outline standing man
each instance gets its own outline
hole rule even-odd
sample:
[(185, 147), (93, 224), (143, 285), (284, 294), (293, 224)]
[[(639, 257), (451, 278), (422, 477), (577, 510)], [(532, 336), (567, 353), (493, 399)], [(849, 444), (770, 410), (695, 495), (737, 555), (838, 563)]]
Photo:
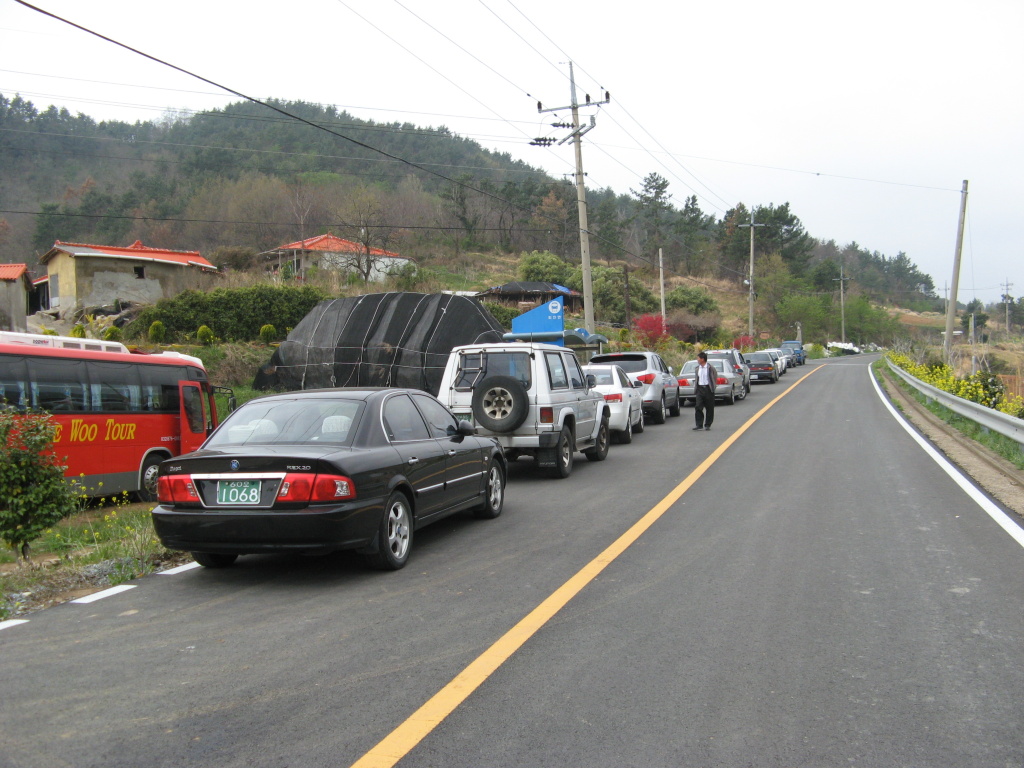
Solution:
[(695, 393), (695, 419), (696, 425), (692, 431), (709, 431), (714, 418), (715, 396), (715, 391), (717, 383), (717, 372), (713, 366), (708, 363), (706, 352), (702, 351), (698, 353), (699, 364), (697, 370)]

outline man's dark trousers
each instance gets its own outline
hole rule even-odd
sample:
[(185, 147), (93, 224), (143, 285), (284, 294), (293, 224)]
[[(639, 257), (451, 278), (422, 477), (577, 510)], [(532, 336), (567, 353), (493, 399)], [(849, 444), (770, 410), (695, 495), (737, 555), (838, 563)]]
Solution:
[(697, 428), (710, 428), (714, 419), (715, 397), (712, 388), (708, 385), (697, 385), (695, 389), (695, 424)]

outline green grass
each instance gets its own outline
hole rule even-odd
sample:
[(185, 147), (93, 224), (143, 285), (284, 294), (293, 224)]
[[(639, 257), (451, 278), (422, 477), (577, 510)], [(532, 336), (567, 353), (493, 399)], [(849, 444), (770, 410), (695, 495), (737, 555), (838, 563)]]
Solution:
[(114, 586), (152, 572), (162, 564), (184, 558), (182, 554), (169, 552), (161, 545), (154, 532), (150, 513), (153, 507), (152, 503), (129, 503), (106, 499), (93, 501), (89, 507), (45, 531), (43, 535), (32, 543), (30, 555), (34, 565), (17, 564), (16, 553), (6, 548), (0, 552), (0, 621), (42, 604), (62, 590), (83, 586)]

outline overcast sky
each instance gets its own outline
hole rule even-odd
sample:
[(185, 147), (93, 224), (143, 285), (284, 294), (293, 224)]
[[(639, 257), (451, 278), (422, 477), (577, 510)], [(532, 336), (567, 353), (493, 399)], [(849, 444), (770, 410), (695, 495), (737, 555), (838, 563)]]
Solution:
[[(534, 136), (563, 136), (537, 108), (570, 104), (567, 63), (574, 61), (579, 99), (611, 92), (611, 104), (582, 111), (598, 121), (583, 143), (589, 188), (640, 189), (643, 177), (654, 171), (668, 179), (675, 204), (695, 193), (703, 210), (720, 218), (730, 207), (788, 203), (812, 236), (895, 256), (901, 250), (935, 281), (939, 296), (951, 282), (962, 181), (970, 181), (959, 300), (998, 301), (1008, 280), (1012, 296), (1024, 295), (1020, 230), (1024, 185), (1024, 7), (1022, 0), (863, 0), (855, 4), (797, 0), (668, 1), (623, 3), (516, 0), (298, 0), (289, 3), (216, 0), (151, 3), (123, 0), (39, 0), (38, 7), (247, 95), (334, 104), (361, 118), (448, 127), (455, 132), (559, 175), (573, 172), (571, 143), (546, 149), (528, 145)], [(221, 106), (238, 98), (8, 0), (0, 0), (0, 92), (104, 119), (153, 120), (169, 109), (198, 110)]]

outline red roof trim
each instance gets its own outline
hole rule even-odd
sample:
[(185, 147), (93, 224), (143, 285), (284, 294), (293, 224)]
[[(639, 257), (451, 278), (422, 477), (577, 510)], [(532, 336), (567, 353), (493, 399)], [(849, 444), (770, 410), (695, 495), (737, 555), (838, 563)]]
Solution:
[[(362, 244), (338, 237), (332, 234), (327, 234), (280, 246), (276, 250), (305, 250), (321, 252), (364, 253), (366, 249)], [(397, 253), (371, 247), (369, 251), (371, 255), (401, 258)]]
[(50, 252), (43, 256), (42, 262), (48, 261), (47, 257), (54, 251), (63, 250), (70, 253), (69, 249), (80, 248), (95, 251), (96, 255), (127, 258), (136, 258), (159, 261), (216, 270), (215, 266), (196, 251), (178, 251), (144, 246), (141, 241), (137, 240), (130, 246), (125, 247), (65, 242), (57, 240)]

